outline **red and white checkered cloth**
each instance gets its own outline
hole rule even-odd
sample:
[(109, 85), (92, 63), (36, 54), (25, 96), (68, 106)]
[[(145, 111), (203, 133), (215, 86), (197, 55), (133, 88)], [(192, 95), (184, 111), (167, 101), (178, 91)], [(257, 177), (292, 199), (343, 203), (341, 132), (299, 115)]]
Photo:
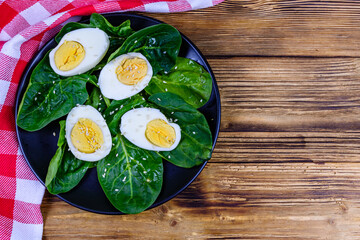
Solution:
[(43, 230), (43, 221), (40, 208), (45, 189), (43, 185), (39, 183), (27, 165), (18, 145), (15, 129), (15, 112), (14, 108), (16, 91), (23, 71), (27, 63), (40, 48), (45, 43), (53, 37), (68, 20), (73, 21), (79, 19), (81, 15), (89, 15), (94, 12), (100, 13), (126, 11), (157, 12), (177, 12), (210, 7), (219, 3), (224, 0), (170, 0), (166, 1), (154, 0), (121, 0), (117, 1), (91, 0), (86, 1), (81, 0), (0, 0), (0, 239), (41, 239)]

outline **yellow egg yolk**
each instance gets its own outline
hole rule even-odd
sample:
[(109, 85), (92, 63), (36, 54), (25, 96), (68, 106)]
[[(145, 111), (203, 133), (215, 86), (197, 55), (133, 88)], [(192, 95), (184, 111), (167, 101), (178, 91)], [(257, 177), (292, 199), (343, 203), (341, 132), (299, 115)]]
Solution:
[(117, 66), (116, 73), (117, 77), (120, 82), (126, 85), (134, 85), (141, 81), (146, 75), (148, 70), (147, 62), (143, 59), (135, 57), (136, 58), (127, 58), (123, 60), (122, 61), (118, 67)]
[(81, 63), (85, 56), (85, 51), (83, 46), (79, 43), (75, 41), (65, 41), (56, 51), (54, 56), (55, 64), (58, 69), (62, 71), (68, 71), (73, 69), (79, 65)]
[(80, 118), (77, 123), (76, 123), (72, 129), (71, 134), (71, 139), (72, 143), (80, 152), (87, 153), (93, 153), (103, 145), (104, 141), (103, 134), (100, 128), (96, 123), (91, 120), (87, 118)]
[(148, 123), (146, 127), (145, 134), (146, 138), (153, 144), (160, 147), (169, 148), (174, 144), (176, 137), (175, 129), (163, 120), (161, 119), (154, 119)]

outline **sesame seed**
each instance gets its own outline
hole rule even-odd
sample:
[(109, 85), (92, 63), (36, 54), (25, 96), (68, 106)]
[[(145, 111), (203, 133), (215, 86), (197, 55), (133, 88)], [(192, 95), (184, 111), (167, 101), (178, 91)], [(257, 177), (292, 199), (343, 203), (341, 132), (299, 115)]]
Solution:
[(166, 93), (168, 90), (166, 87), (165, 89)]
[(141, 158), (144, 160), (146, 160), (146, 158)]
[(55, 90), (53, 92), (55, 95)]
[(117, 152), (116, 157), (118, 157), (118, 153)]
[(163, 81), (163, 83), (168, 83), (165, 81)]
[(126, 176), (125, 176), (122, 181), (125, 182), (126, 178)]
[(201, 99), (200, 102), (203, 102), (203, 99)]
[(196, 132), (191, 132), (194, 134), (196, 134)]
[(156, 99), (159, 101), (161, 101), (161, 99), (159, 98)]
[(56, 134), (57, 133), (53, 132), (53, 136), (56, 136)]
[(34, 100), (37, 101), (37, 97), (36, 96)]
[(169, 154), (168, 158), (170, 159), (171, 157)]
[(148, 179), (145, 181), (149, 182), (152, 180)]

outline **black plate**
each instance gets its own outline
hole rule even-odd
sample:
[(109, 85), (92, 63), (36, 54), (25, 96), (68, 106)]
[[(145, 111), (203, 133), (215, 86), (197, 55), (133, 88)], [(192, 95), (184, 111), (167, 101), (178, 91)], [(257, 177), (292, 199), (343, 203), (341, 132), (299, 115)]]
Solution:
[[(16, 126), (17, 135), (21, 149), (28, 164), (41, 183), (44, 184), (49, 163), (56, 151), (59, 129), (58, 121), (54, 121), (44, 128), (35, 132), (27, 132)], [(81, 209), (97, 213), (108, 214), (123, 214), (115, 208), (114, 208), (105, 195), (97, 179), (96, 168), (92, 168), (86, 174), (80, 183), (73, 190), (56, 196), (72, 205)], [(194, 60), (201, 64), (211, 75), (213, 82), (213, 89), (210, 99), (207, 104), (200, 109), (208, 121), (213, 137), (213, 149), (219, 132), (220, 120), (220, 98), (218, 88), (213, 74), (208, 63), (204, 57), (194, 44), (186, 37), (182, 35), (182, 45), (180, 51), (179, 56), (186, 57)], [(164, 160), (164, 179), (162, 189), (156, 201), (150, 208), (158, 206), (173, 198), (182, 191), (195, 179), (205, 166), (206, 162), (199, 166), (190, 169), (180, 168)], [(39, 51), (29, 63), (22, 77), (17, 94), (16, 103), (16, 112), (18, 112), (18, 107), (28, 84), (31, 73), (34, 68), (49, 50), (57, 45), (53, 38)], [(119, 13), (113, 13), (111, 14), (104, 14), (108, 21), (116, 26), (121, 24), (125, 20), (130, 19), (132, 28), (138, 30), (161, 22), (155, 19), (139, 15)], [(86, 17), (82, 22), (87, 23), (90, 17)]]

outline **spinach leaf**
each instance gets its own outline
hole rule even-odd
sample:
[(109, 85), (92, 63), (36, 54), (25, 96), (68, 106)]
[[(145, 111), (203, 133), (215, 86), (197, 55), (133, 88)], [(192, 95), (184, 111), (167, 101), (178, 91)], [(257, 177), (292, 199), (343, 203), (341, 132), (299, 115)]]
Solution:
[(34, 70), (30, 77), (30, 81), (20, 105), (17, 120), (18, 126), (28, 131), (35, 131), (42, 128), (54, 120), (66, 115), (77, 104), (82, 104), (87, 100), (88, 96), (85, 83), (90, 82), (95, 85), (97, 81), (96, 77), (92, 75), (84, 74), (74, 76), (66, 78), (62, 78), (54, 72), (50, 66), (48, 54), (47, 53)]
[(120, 48), (117, 50), (109, 57), (108, 62), (120, 55), (131, 52), (139, 52), (147, 58), (151, 65), (153, 69), (153, 73), (155, 74), (161, 71), (169, 71), (175, 65), (176, 59), (178, 55), (181, 44), (181, 36), (179, 32), (173, 27), (169, 25), (165, 24), (160, 24), (151, 26), (138, 31), (133, 34), (127, 38)]
[(123, 40), (135, 32), (132, 30), (130, 24), (130, 20), (125, 21), (120, 25), (116, 27), (112, 26), (103, 16), (99, 14), (93, 13), (90, 18), (90, 23), (88, 24), (73, 22), (67, 23), (56, 36), (55, 38), (56, 42), (60, 42), (61, 38), (67, 33), (77, 29), (86, 28), (98, 28), (102, 30), (108, 34), (110, 38), (111, 37), (123, 38)]
[(90, 18), (90, 25), (96, 28), (98, 28), (104, 31), (110, 36), (125, 38), (126, 38), (135, 32), (132, 30), (130, 24), (130, 20), (127, 20), (123, 22), (123, 23), (116, 27), (109, 23), (106, 18), (99, 14), (93, 13)]
[(60, 131), (58, 143), (58, 148), (54, 156), (51, 160), (49, 165), (48, 172), (46, 178), (45, 185), (50, 193), (57, 194), (69, 191), (79, 184), (80, 181), (84, 176), (88, 168), (95, 167), (94, 163), (90, 162), (82, 161), (78, 159), (67, 149), (68, 147), (65, 138), (65, 121), (60, 121)]
[(152, 205), (161, 191), (163, 179), (163, 166), (162, 159), (156, 153), (139, 148), (135, 146), (119, 134), (113, 138), (113, 143), (114, 145), (109, 155), (105, 158), (99, 161), (97, 167), (98, 179), (109, 201), (120, 211), (124, 213), (134, 214), (143, 211)]
[(119, 133), (119, 126), (122, 115), (128, 111), (136, 107), (144, 106), (146, 104), (146, 100), (140, 95), (138, 94), (129, 98), (121, 100), (113, 100), (110, 105), (106, 110), (104, 113), (104, 117), (106, 121), (110, 131), (112, 135), (115, 135)]
[(96, 109), (101, 113), (104, 112), (107, 107), (107, 105), (105, 99), (106, 99), (101, 93), (100, 89), (96, 87), (94, 87), (88, 99), (85, 103), (85, 105), (90, 105)]
[(185, 58), (178, 57), (175, 66), (166, 74), (160, 74), (153, 76), (149, 84), (145, 89), (146, 92), (151, 95), (160, 92), (169, 92), (174, 93), (180, 96), (188, 103), (194, 107), (198, 108), (204, 105), (209, 99), (211, 94), (212, 88), (212, 80), (210, 74), (200, 65), (194, 61), (189, 59)]
[(172, 93), (157, 93), (149, 97), (149, 101), (156, 105), (160, 110), (163, 113), (170, 119), (171, 119), (179, 125), (181, 129), (181, 139), (179, 145), (174, 150), (166, 152), (158, 152), (162, 157), (168, 161), (180, 167), (189, 168), (196, 166), (211, 158), (212, 148), (212, 136), (205, 116), (192, 106), (187, 103), (180, 97)]
[(50, 183), (55, 177), (60, 164), (64, 153), (64, 148), (62, 147), (66, 144), (65, 133), (65, 125), (66, 121), (64, 120), (63, 120), (59, 122), (60, 125), (60, 129), (58, 142), (57, 144), (58, 148), (55, 154), (51, 160), (49, 165), (47, 175), (46, 174), (45, 186), (48, 186)]

